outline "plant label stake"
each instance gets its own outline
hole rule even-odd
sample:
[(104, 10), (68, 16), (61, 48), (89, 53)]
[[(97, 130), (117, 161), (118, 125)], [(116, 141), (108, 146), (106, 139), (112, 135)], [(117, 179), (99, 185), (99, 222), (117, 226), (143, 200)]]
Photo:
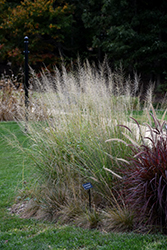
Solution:
[(91, 213), (91, 193), (90, 189), (94, 187), (92, 185), (89, 181), (89, 183), (86, 183), (82, 185), (85, 190), (88, 190), (89, 200), (89, 209)]
[[(25, 49), (24, 53), (25, 57), (25, 69), (24, 74), (25, 72), (24, 82), (25, 98), (25, 109), (26, 109), (25, 114), (26, 124), (28, 121), (28, 111), (29, 101), (28, 88), (29, 90), (28, 74), (29, 73), (28, 70), (28, 52), (29, 54), (28, 47), (28, 42), (29, 44), (28, 38), (26, 35), (24, 38)], [(25, 129), (27, 132), (27, 125)]]

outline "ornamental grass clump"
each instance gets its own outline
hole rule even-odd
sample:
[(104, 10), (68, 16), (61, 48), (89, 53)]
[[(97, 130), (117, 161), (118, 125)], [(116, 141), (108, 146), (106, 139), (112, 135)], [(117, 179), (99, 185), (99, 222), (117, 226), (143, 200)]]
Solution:
[(6, 75), (2, 75), (2, 77), (0, 81), (0, 121), (17, 121), (24, 120), (27, 112), (28, 112), (28, 119), (31, 120), (37, 120), (35, 121), (47, 119), (48, 115), (46, 110), (45, 103), (40, 100), (36, 94), (35, 96), (30, 88), (29, 91), (29, 101), (28, 110), (25, 109), (25, 93), (23, 84), (20, 79), (19, 81), (14, 75), (10, 76)]
[[(124, 192), (126, 204), (132, 209), (135, 215), (138, 226), (145, 225), (153, 226), (152, 229), (159, 228), (157, 229), (167, 234), (167, 143), (166, 122), (164, 119), (166, 112), (166, 110), (160, 122), (158, 119), (155, 112), (152, 106), (152, 112), (151, 116), (149, 114), (149, 119), (151, 124), (145, 124), (146, 128), (147, 126), (146, 136), (144, 137), (141, 132), (141, 145), (131, 139), (129, 135), (123, 134), (130, 140), (131, 144), (125, 144), (130, 148), (133, 153), (133, 157), (130, 158), (127, 163), (124, 162), (122, 169), (122, 192)], [(129, 131), (132, 135), (132, 131), (127, 127), (123, 125), (123, 127)], [(140, 126), (136, 120), (137, 125), (140, 130)]]
[[(114, 160), (120, 153), (122, 158), (129, 154), (129, 149), (123, 144), (112, 145), (105, 143), (106, 139), (112, 137), (121, 137), (121, 128), (115, 125), (129, 120), (127, 114), (131, 110), (140, 108), (139, 96), (136, 95), (138, 86), (131, 88), (132, 82), (129, 83), (123, 76), (119, 76), (111, 72), (107, 64), (99, 67), (98, 69), (86, 63), (82, 67), (79, 63), (78, 69), (68, 73), (63, 66), (61, 71), (55, 68), (55, 74), (51, 75), (49, 72), (41, 73), (41, 80), (32, 72), (33, 81), (37, 86), (38, 92), (34, 94), (38, 100), (38, 104), (42, 109), (46, 110), (46, 115), (42, 121), (37, 120), (35, 113), (27, 125), (27, 129), (32, 145), (27, 153), (33, 159), (34, 165), (34, 171), (37, 171), (38, 179), (38, 184), (36, 192), (36, 196), (27, 207), (31, 213), (38, 218), (48, 218), (54, 221), (72, 221), (81, 225), (85, 225), (85, 221), (81, 222), (80, 218), (81, 214), (85, 214), (88, 208), (88, 194), (83, 188), (82, 184), (89, 182), (94, 186), (91, 190), (92, 196), (92, 203), (94, 214), (89, 216), (90, 226), (99, 225), (98, 218), (100, 219), (99, 212), (107, 206), (113, 207), (117, 207), (117, 201), (113, 192), (113, 188), (117, 180), (108, 172), (104, 169), (110, 167), (112, 161), (114, 172), (118, 167)], [(108, 154), (112, 155), (113, 159), (108, 158)], [(31, 209), (35, 207), (34, 213)], [(94, 219), (98, 223), (93, 223)]]
[(0, 121), (7, 121), (18, 120), (21, 118), (24, 104), (24, 97), (23, 88), (21, 84), (17, 83), (17, 79), (6, 77), (8, 76), (3, 76), (3, 77), (0, 81)]

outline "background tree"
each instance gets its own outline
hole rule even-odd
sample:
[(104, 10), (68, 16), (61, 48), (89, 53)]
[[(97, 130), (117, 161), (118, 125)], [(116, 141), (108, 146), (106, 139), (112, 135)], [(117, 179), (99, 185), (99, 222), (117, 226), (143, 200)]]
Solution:
[(13, 65), (21, 64), (23, 60), (23, 37), (28, 34), (30, 41), (30, 62), (33, 67), (40, 67), (44, 64), (51, 67), (60, 62), (60, 54), (68, 61), (75, 61), (78, 55), (83, 59), (87, 58), (94, 61), (102, 60), (106, 54), (113, 69), (120, 66), (120, 61), (124, 69), (128, 74), (136, 71), (141, 74), (142, 78), (146, 81), (164, 82), (167, 78), (167, 72), (166, 68), (167, 58), (167, 30), (166, 26), (167, 20), (167, 4), (166, 0), (162, 0), (153, 3), (151, 0), (91, 0), (57, 0), (38, 0), (10, 1), (0, 0), (0, 51), (1, 61), (6, 62), (13, 62)]
[(92, 31), (92, 45), (96, 50), (100, 49), (103, 55), (106, 53), (111, 62), (113, 67), (118, 66), (121, 61), (127, 72), (131, 72), (135, 70), (139, 72), (148, 79), (160, 81), (160, 75), (164, 80), (166, 76), (167, 48), (167, 31), (166, 27), (167, 15), (167, 2), (162, 0), (158, 2), (133, 0), (129, 1), (125, 0), (109, 0), (111, 1), (103, 0), (98, 3), (94, 0), (89, 0), (82, 16), (85, 26)]
[(9, 7), (8, 12), (1, 25), (1, 29), (3, 34), (3, 43), (6, 50), (6, 61), (15, 62), (13, 63), (21, 64), (23, 60), (23, 39), (26, 34), (30, 40), (29, 48), (31, 52), (30, 55), (30, 64), (33, 66), (51, 65), (59, 60), (60, 54), (65, 57), (64, 51), (69, 45), (69, 37), (71, 33), (72, 17), (73, 7), (67, 3), (62, 0), (58, 1), (50, 0), (51, 1), (43, 0), (37, 0), (35, 1), (25, 0), (20, 2), (20, 4), (13, 8)]

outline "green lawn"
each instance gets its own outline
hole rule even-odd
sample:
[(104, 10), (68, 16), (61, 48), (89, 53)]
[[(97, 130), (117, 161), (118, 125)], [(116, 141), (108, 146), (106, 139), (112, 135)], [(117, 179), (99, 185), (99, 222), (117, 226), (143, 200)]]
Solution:
[(4, 135), (8, 138), (12, 137), (9, 131), (15, 134), (19, 141), (26, 147), (28, 147), (29, 143), (24, 133), (20, 129), (18, 125), (14, 122), (1, 122), (0, 127), (0, 194), (0, 249), (13, 250), (25, 249), (29, 250), (33, 249), (38, 250), (57, 249), (98, 249), (119, 250), (140, 250), (167, 249), (167, 237), (159, 234), (157, 235), (146, 235), (130, 233), (111, 233), (99, 232), (95, 230), (90, 231), (68, 226), (62, 226), (47, 222), (42, 222), (34, 220), (21, 219), (17, 216), (9, 213), (9, 209), (14, 201), (14, 199), (17, 195), (18, 190), (24, 186), (23, 182), (26, 183), (27, 187), (33, 176), (31, 164), (30, 160), (16, 149), (8, 145), (7, 140), (2, 139)]

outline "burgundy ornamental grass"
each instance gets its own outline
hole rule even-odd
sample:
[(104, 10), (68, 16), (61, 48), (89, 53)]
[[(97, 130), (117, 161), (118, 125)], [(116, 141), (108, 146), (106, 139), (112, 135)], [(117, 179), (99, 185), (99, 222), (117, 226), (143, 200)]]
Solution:
[[(134, 211), (136, 215), (136, 221), (146, 225), (156, 226), (161, 231), (167, 233), (167, 135), (164, 129), (165, 123), (164, 121), (160, 122), (157, 118), (153, 109), (153, 125), (145, 124), (148, 128), (149, 132), (149, 136), (146, 137), (142, 137), (141, 130), (140, 126), (136, 120), (132, 118), (136, 123), (140, 131), (141, 140), (142, 144), (138, 146), (138, 143), (134, 142), (126, 133), (122, 133), (131, 141), (131, 145), (125, 142), (127, 146), (131, 148), (134, 156), (127, 161), (129, 163), (123, 162), (122, 172), (124, 176), (123, 181), (123, 185), (125, 193), (125, 201), (127, 205), (131, 207)], [(131, 129), (126, 126), (122, 125), (121, 126), (127, 129), (132, 133)]]

